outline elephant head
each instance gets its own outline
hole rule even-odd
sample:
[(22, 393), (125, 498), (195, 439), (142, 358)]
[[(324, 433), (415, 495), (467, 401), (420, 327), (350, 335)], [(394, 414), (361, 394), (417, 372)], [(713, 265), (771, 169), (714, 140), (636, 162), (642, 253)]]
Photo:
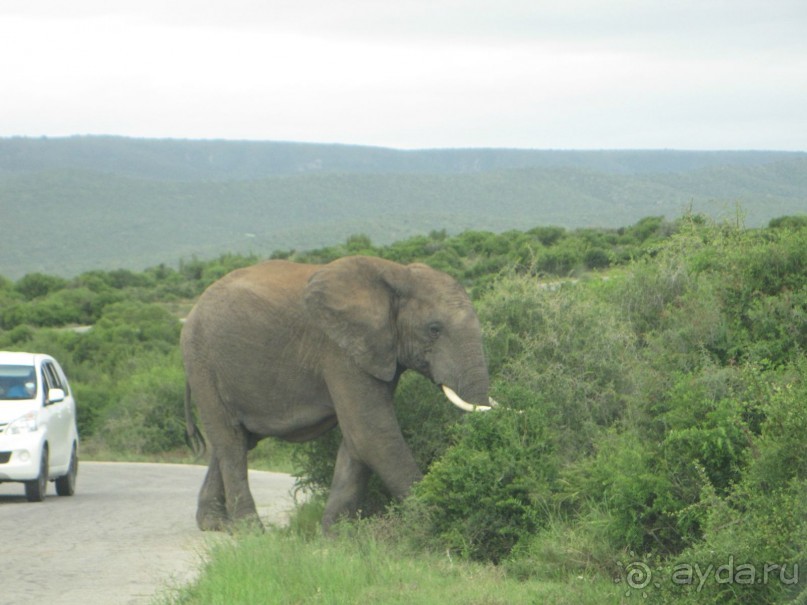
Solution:
[(480, 324), (467, 294), (458, 282), (446, 274), (422, 264), (403, 265), (371, 257), (348, 257), (331, 263), (311, 276), (305, 291), (305, 306), (319, 326), (360, 368), (381, 381), (392, 382), (403, 370), (412, 369), (440, 385), (451, 402), (465, 410), (489, 410), (495, 403), (488, 397), (489, 379), (483, 351)]

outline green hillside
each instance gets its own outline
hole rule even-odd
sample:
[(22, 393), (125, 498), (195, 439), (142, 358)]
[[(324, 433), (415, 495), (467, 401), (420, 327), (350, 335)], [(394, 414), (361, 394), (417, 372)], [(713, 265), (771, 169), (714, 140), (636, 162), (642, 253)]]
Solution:
[(307, 249), (341, 242), (351, 234), (362, 233), (382, 244), (435, 229), (456, 233), (466, 229), (506, 230), (540, 225), (618, 227), (652, 214), (675, 218), (688, 207), (717, 217), (733, 216), (739, 203), (749, 226), (761, 226), (773, 217), (807, 212), (807, 154), (750, 152), (449, 150), (409, 151), (330, 145), (204, 141), (165, 141), (93, 137), (61, 139), (0, 139), (0, 274), (14, 279), (33, 271), (69, 276), (91, 269), (142, 269), (171, 259), (212, 258), (224, 252), (266, 255), (277, 249)]

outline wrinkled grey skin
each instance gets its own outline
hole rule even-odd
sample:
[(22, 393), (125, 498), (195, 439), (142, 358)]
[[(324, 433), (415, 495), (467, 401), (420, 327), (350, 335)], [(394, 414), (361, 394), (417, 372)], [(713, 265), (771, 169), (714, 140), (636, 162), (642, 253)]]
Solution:
[(314, 439), (339, 423), (343, 436), (322, 524), (325, 531), (340, 517), (354, 515), (371, 471), (377, 472), (394, 497), (403, 498), (422, 475), (401, 433), (393, 408), (393, 394), (402, 372), (412, 368), (438, 384), (445, 384), (470, 403), (487, 405), (489, 382), (478, 319), (463, 288), (446, 274), (418, 264), (406, 266), (376, 258), (347, 257), (325, 265), (306, 265), (272, 260), (230, 273), (206, 289), (182, 327), (181, 345), (187, 378), (186, 405), (189, 438), (199, 438), (188, 403), (192, 393), (211, 448), (210, 465), (198, 499), (197, 523), (202, 530), (221, 530), (241, 521), (260, 526), (247, 478), (247, 453), (260, 439), (271, 436), (295, 442)]

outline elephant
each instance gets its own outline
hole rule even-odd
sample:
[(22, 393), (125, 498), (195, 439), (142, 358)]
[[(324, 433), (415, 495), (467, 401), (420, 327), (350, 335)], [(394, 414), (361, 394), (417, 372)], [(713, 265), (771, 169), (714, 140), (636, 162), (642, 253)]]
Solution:
[(449, 399), (464, 410), (487, 410), (496, 403), (489, 398), (489, 377), (484, 354), (480, 323), (466, 291), (453, 277), (422, 264), (404, 265), (375, 257), (351, 256), (320, 265), (271, 260), (231, 272), (207, 287), (184, 322), (180, 341), (186, 377), (185, 407), (188, 439), (205, 451), (205, 443), (193, 415), (194, 402), (210, 448), (209, 467), (198, 497), (197, 524), (201, 530), (228, 530), (238, 522), (262, 528), (248, 484), (247, 452), (266, 436), (296, 442), (312, 440), (339, 424), (342, 436), (322, 523), (325, 534), (341, 518), (355, 516), (371, 472), (377, 473), (393, 497), (402, 499), (423, 475), (402, 435), (393, 407), (393, 395), (402, 373), (411, 368), (442, 387)]

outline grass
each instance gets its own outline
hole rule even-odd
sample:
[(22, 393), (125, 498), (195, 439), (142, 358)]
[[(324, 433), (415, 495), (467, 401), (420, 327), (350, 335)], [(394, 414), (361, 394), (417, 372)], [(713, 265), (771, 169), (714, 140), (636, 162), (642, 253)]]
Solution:
[(333, 539), (319, 536), (318, 525), (321, 504), (302, 505), (289, 528), (269, 530), (265, 535), (241, 535), (228, 540), (219, 540), (211, 547), (208, 559), (198, 580), (191, 585), (160, 597), (159, 605), (317, 604), (344, 605), (362, 604), (421, 605), (512, 605), (545, 603), (576, 605), (622, 603), (626, 593), (611, 579), (596, 575), (571, 576), (567, 581), (549, 580), (520, 581), (508, 575), (503, 567), (457, 560), (446, 553), (411, 553), (377, 536), (371, 525), (357, 524)]
[(473, 605), (502, 605), (548, 603), (581, 605), (586, 604), (620, 603), (623, 594), (612, 581), (604, 578), (579, 576), (568, 582), (548, 581), (518, 582), (494, 566), (453, 561), (446, 556), (401, 554), (389, 545), (369, 538), (311, 539), (295, 534), (273, 531), (265, 535), (244, 537), (214, 546), (200, 580), (163, 602), (178, 605), (228, 605), (264, 603), (291, 604), (326, 603), (330, 604)]

